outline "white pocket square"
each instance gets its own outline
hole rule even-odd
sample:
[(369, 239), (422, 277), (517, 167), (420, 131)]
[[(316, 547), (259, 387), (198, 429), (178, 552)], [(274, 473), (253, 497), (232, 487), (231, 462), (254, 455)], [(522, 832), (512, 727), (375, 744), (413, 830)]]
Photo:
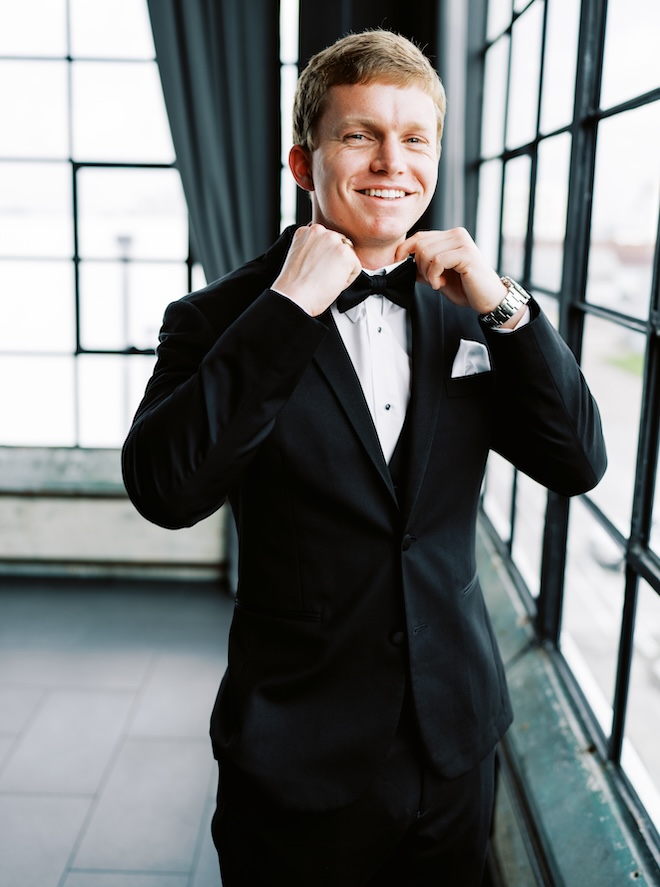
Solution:
[(457, 353), (452, 366), (451, 378), (458, 378), (490, 371), (491, 367), (490, 359), (488, 349), (483, 343), (471, 340), (461, 339)]

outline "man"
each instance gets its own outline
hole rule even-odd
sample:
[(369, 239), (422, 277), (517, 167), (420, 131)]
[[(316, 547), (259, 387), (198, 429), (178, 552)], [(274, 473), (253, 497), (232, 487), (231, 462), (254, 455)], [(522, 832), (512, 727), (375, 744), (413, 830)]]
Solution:
[[(299, 80), (290, 166), (297, 183), (311, 195), (313, 222), (305, 227), (287, 230), (265, 255), (167, 308), (157, 365), (123, 450), (126, 486), (137, 508), (151, 521), (173, 528), (191, 525), (231, 500), (240, 538), (239, 583), (229, 645), (229, 663), (212, 717), (211, 738), (221, 769), (214, 833), (225, 886), (479, 885), (481, 879), (492, 807), (494, 747), (512, 720), (504, 673), (476, 575), (474, 544), (479, 495), (487, 453), (493, 447), (538, 481), (563, 494), (574, 495), (595, 486), (606, 466), (598, 412), (570, 350), (526, 293), (490, 268), (465, 230), (409, 232), (427, 207), (435, 190), (445, 103), (441, 82), (426, 58), (410, 42), (386, 30), (348, 36), (313, 58)], [(395, 265), (396, 290), (380, 272)]]

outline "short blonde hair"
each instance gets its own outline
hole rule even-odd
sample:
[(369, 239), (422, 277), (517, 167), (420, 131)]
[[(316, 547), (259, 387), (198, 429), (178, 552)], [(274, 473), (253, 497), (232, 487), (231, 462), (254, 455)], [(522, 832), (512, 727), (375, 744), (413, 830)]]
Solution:
[(441, 80), (429, 60), (415, 44), (403, 36), (384, 29), (376, 29), (346, 36), (313, 56), (299, 77), (294, 99), (293, 118), (293, 143), (311, 151), (315, 149), (314, 132), (324, 108), (327, 92), (332, 86), (370, 83), (376, 80), (401, 87), (418, 86), (430, 95), (436, 108), (438, 141), (440, 147), (446, 108), (446, 96)]

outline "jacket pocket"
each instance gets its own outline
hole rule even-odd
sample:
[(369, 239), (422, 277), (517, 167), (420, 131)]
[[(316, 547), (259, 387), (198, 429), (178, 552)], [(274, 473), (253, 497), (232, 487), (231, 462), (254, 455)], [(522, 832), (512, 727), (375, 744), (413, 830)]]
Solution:
[(444, 383), (448, 397), (459, 397), (470, 396), (484, 393), (493, 385), (494, 379), (494, 373), (491, 369), (490, 371), (454, 378), (445, 378)]
[(475, 574), (468, 584), (462, 589), (460, 593), (460, 597), (464, 599), (470, 596), (478, 584), (478, 575), (476, 572)]

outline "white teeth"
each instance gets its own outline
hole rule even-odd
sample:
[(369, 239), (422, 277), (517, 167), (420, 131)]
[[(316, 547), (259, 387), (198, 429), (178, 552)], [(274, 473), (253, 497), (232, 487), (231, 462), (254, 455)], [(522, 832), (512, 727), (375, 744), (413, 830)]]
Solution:
[(406, 196), (406, 192), (401, 190), (387, 189), (365, 189), (362, 193), (368, 196), (389, 199), (398, 199)]

